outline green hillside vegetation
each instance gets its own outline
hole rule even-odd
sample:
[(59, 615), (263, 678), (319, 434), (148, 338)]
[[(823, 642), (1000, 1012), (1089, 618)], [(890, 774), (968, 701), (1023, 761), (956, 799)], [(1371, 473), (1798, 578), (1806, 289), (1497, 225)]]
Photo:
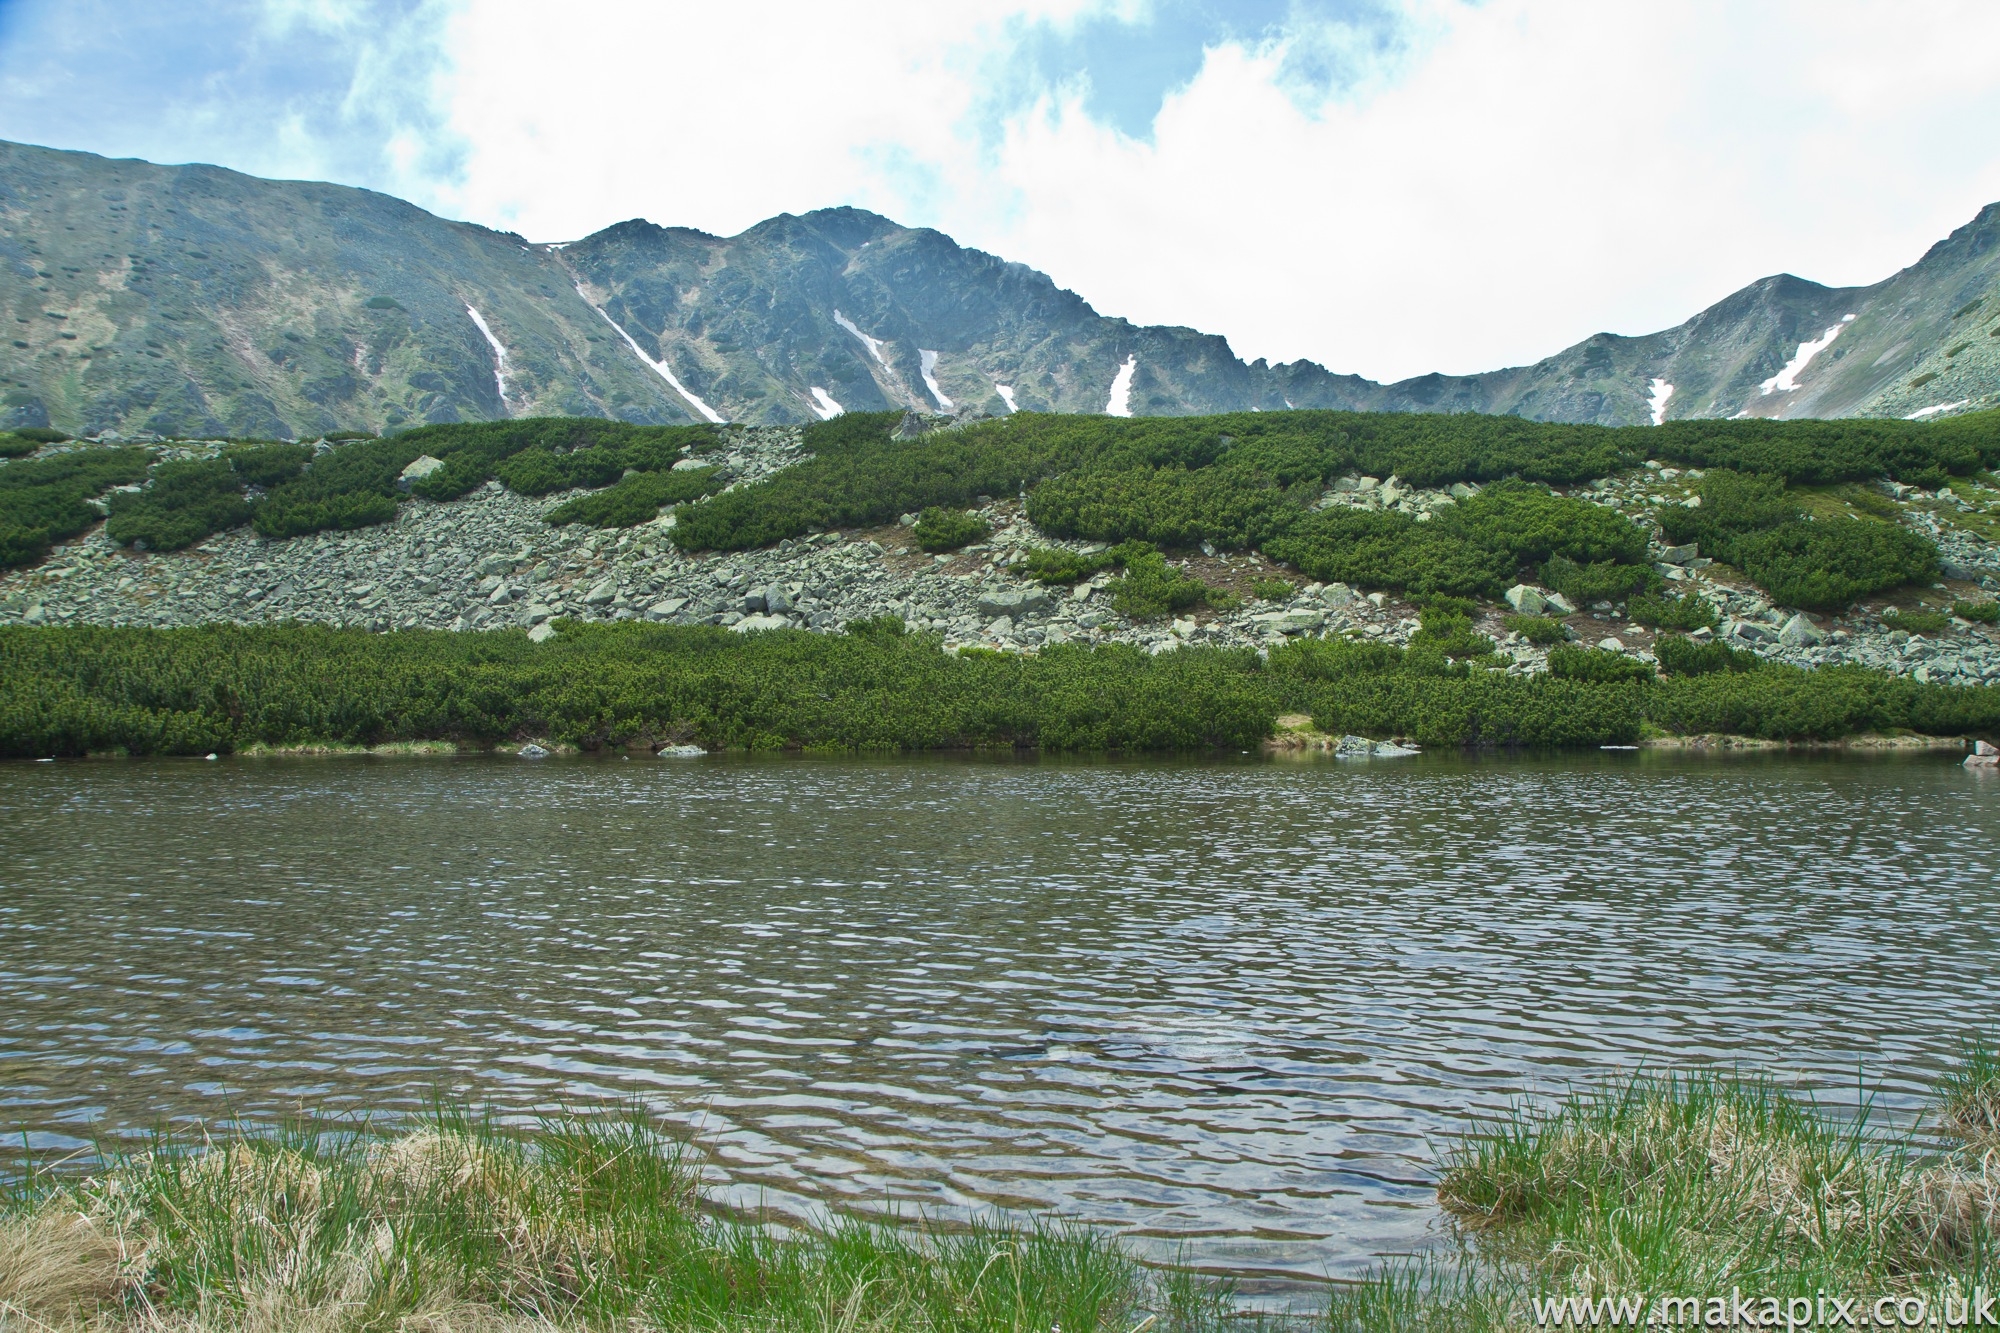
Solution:
[[(1626, 470), (1651, 457), (1704, 466), (1700, 507), (1668, 506), (1660, 517), (1670, 541), (1697, 541), (1786, 604), (1833, 612), (1860, 596), (1933, 574), (1936, 554), (1928, 541), (1888, 521), (1814, 515), (1824, 488), (1885, 477), (1930, 485), (2000, 463), (2000, 411), (1936, 421), (1690, 421), (1637, 429), (1542, 423), (1512, 417), (1298, 412), (1191, 418), (1112, 418), (1024, 413), (902, 440), (890, 437), (900, 413), (850, 414), (804, 428), (809, 458), (761, 481), (721, 493), (719, 471), (673, 467), (718, 443), (716, 426), (642, 426), (587, 417), (426, 426), (388, 439), (360, 438), (321, 453), (299, 469), (284, 445), (232, 449), (215, 462), (162, 464), (145, 492), (114, 498), (113, 538), (171, 550), (247, 520), (272, 539), (390, 521), (402, 499), (401, 472), (426, 453), (444, 462), (408, 492), (447, 501), (495, 480), (524, 495), (596, 488), (552, 512), (550, 522), (628, 527), (675, 509), (674, 543), (689, 551), (749, 549), (825, 528), (882, 525), (912, 510), (926, 515), (918, 543), (942, 551), (977, 539), (966, 507), (985, 495), (1027, 493), (1027, 517), (1055, 537), (1172, 547), (1204, 542), (1229, 550), (1256, 548), (1315, 579), (1426, 596), (1493, 597), (1518, 578), (1538, 579), (1582, 604), (1649, 597), (1660, 581), (1645, 560), (1646, 531), (1613, 510), (1548, 489)], [(0, 491), (1, 560), (23, 564), (94, 521), (88, 499), (130, 478), (130, 464), (78, 464), (38, 461)], [(1422, 520), (1393, 510), (1311, 507), (1334, 478), (1352, 473), (1400, 477), (1417, 486), (1472, 482), (1484, 489)], [(1029, 577), (1070, 583), (1108, 567), (1109, 559), (1048, 555), (1028, 565)]]
[(1938, 554), (1930, 541), (1895, 524), (1870, 518), (1809, 519), (1778, 476), (1719, 469), (1709, 472), (1699, 484), (1700, 507), (1668, 506), (1660, 514), (1661, 527), (1669, 542), (1699, 542), (1703, 550), (1736, 566), (1780, 603), (1821, 611), (1841, 611), (1858, 597), (1934, 575)]
[[(1259, 548), (1315, 579), (1423, 594), (1492, 595), (1525, 572), (1582, 601), (1622, 600), (1656, 590), (1659, 580), (1644, 563), (1645, 533), (1620, 515), (1536, 485), (1584, 482), (1657, 458), (1714, 469), (1703, 489), (1721, 492), (1752, 477), (1769, 513), (1746, 515), (1725, 495), (1720, 518), (1711, 508), (1669, 511), (1686, 540), (1701, 539), (1789, 604), (1833, 610), (1868, 592), (1927, 575), (1936, 556), (1921, 538), (1888, 525), (1813, 524), (1785, 496), (1786, 485), (1821, 486), (1886, 477), (1932, 486), (2000, 461), (2000, 411), (1942, 421), (1689, 421), (1636, 429), (1541, 423), (1508, 417), (1293, 412), (1128, 420), (1026, 413), (906, 440), (891, 439), (896, 414), (856, 415), (805, 428), (811, 459), (768, 479), (681, 509), (673, 540), (686, 550), (744, 550), (825, 528), (875, 525), (914, 509), (962, 507), (979, 495), (1027, 491), (1027, 516), (1052, 535), (1113, 543), (1134, 539), (1171, 547), (1206, 541), (1225, 549)], [(1485, 492), (1423, 522), (1394, 511), (1309, 508), (1332, 480), (1345, 473), (1396, 475), (1415, 485), (1484, 484)], [(1051, 557), (1028, 573), (1049, 583), (1089, 576), (1083, 565)]]
[(568, 624), (541, 645), (518, 633), (338, 630), (296, 625), (162, 629), (0, 627), (0, 754), (23, 758), (110, 752), (193, 754), (267, 746), (449, 741), (475, 747), (531, 738), (589, 749), (678, 741), (735, 750), (906, 751), (995, 747), (1094, 752), (1247, 751), (1272, 734), (1279, 714), (1307, 713), (1322, 732), (1407, 737), (1431, 747), (1631, 744), (1646, 733), (1726, 733), (1780, 740), (1828, 740), (1863, 732), (2000, 735), (2000, 687), (1948, 687), (1846, 666), (1809, 672), (1663, 637), (1664, 678), (1626, 657), (1575, 649), (1561, 672), (1517, 677), (1485, 667), (1490, 646), (1455, 606), (1438, 605), (1411, 649), (1341, 639), (1296, 641), (1269, 652), (1192, 648), (1152, 656), (1130, 646), (1060, 646), (1032, 655), (941, 652), (939, 641), (881, 621), (842, 635), (780, 630), (743, 636), (710, 627)]
[(12, 462), (0, 467), (0, 568), (33, 563), (46, 556), (52, 544), (85, 532), (103, 516), (91, 501), (112, 487), (138, 483), (145, 478), (152, 456), (146, 449), (130, 448), (76, 450), (44, 459)]

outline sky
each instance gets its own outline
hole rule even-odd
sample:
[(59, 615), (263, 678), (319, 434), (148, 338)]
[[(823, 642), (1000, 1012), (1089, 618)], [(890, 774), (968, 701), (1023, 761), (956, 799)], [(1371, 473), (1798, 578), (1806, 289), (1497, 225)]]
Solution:
[(1383, 380), (1532, 362), (1599, 330), (1636, 334), (1674, 325), (1754, 279), (1781, 270), (1837, 286), (1887, 278), (2000, 195), (2000, 3), (1982, 0), (1074, 0), (706, 0), (0, 0), (0, 138), (165, 162), (207, 161), (258, 175), (335, 181), (385, 191), (437, 212), (552, 242), (635, 217), (728, 235), (777, 214), (852, 203), (1042, 270), (1107, 314), (1221, 333), (1244, 358), (1299, 359)]

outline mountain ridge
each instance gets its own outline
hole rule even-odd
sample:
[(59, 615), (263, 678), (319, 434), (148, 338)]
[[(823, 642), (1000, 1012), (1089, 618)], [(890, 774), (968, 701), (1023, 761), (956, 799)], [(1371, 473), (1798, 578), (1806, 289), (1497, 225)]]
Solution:
[(1938, 415), (2000, 401), (2000, 204), (1990, 205), (1900, 272), (1867, 287), (1831, 288), (1785, 273), (1759, 279), (1671, 328), (1642, 335), (1595, 334), (1536, 363), (1468, 375), (1426, 374), (1386, 385), (1304, 361), (1242, 361), (1222, 335), (1107, 316), (1039, 271), (852, 206), (776, 215), (728, 238), (635, 218), (553, 245), (432, 214), (387, 194), (325, 183), (269, 181), (207, 165), (171, 166), (0, 142), (0, 296), (16, 333), (0, 346), (0, 425), (52, 425), (81, 434), (298, 436), (535, 414), (594, 415), (657, 423), (724, 419), (764, 425), (812, 421), (838, 409), (1000, 415), (1018, 409), (1171, 415), (1287, 407), (1390, 411), (1480, 411), (1559, 421), (1640, 424), (1660, 417)]

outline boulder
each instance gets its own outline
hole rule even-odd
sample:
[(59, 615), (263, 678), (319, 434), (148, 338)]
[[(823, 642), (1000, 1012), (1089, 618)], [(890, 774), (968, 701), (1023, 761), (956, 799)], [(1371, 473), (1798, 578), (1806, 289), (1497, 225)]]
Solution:
[(1315, 609), (1299, 608), (1253, 615), (1250, 619), (1253, 628), (1268, 633), (1273, 632), (1288, 635), (1295, 635), (1319, 629), (1325, 624), (1325, 613)]
[(1504, 595), (1507, 604), (1517, 612), (1524, 615), (1537, 615), (1547, 608), (1547, 600), (1541, 592), (1532, 586), (1524, 584), (1517, 584), (1507, 590)]
[(677, 613), (687, 605), (689, 599), (685, 597), (669, 597), (653, 604), (647, 611), (648, 616), (655, 619), (666, 619)]
[(1779, 631), (1777, 640), (1783, 647), (1794, 648), (1812, 646), (1822, 641), (1826, 635), (1805, 615), (1800, 613), (1792, 616)]
[(1665, 547), (1659, 555), (1659, 562), (1672, 565), (1684, 565), (1700, 555), (1699, 543), (1690, 543), (1683, 545)]
[(1599, 641), (1596, 646), (1600, 650), (1604, 651), (1621, 653), (1625, 651), (1625, 646), (1621, 639), (1614, 636), (1607, 636)]
[(1566, 616), (1575, 614), (1577, 609), (1573, 603), (1561, 593), (1552, 592), (1545, 595), (1544, 600), (1545, 610), (1552, 612), (1558, 616)]
[(1339, 582), (1327, 584), (1319, 593), (1319, 598), (1329, 606), (1339, 607), (1351, 604), (1355, 599), (1355, 594), (1349, 585)]
[(1045, 609), (1049, 600), (1046, 590), (1038, 587), (1020, 589), (1002, 588), (981, 592), (977, 602), (977, 610), (984, 617), (1006, 617), (1017, 620), (1028, 614)]
[(794, 608), (794, 602), (782, 585), (772, 584), (764, 592), (765, 610), (771, 614), (782, 615), (790, 613)]
[(1463, 482), (1452, 483), (1448, 493), (1455, 500), (1462, 500), (1471, 498), (1479, 493), (1479, 487)]
[(670, 470), (680, 472), (698, 470), (710, 465), (695, 458), (685, 458), (675, 462)]
[(592, 586), (586, 594), (584, 600), (587, 605), (597, 606), (609, 604), (618, 597), (618, 586), (615, 579), (607, 577)]
[(730, 628), (734, 632), (742, 633), (787, 628), (790, 623), (787, 617), (780, 615), (750, 614), (735, 622)]
[(701, 746), (689, 744), (667, 745), (654, 753), (658, 758), (695, 758), (706, 757), (708, 752)]
[(529, 759), (538, 759), (548, 757), (551, 752), (547, 749), (537, 744), (531, 742), (520, 747), (517, 752), (519, 757)]
[(552, 623), (545, 619), (530, 628), (527, 636), (531, 642), (539, 643), (544, 642), (555, 634), (555, 628)]
[(412, 461), (399, 475), (397, 483), (398, 489), (405, 492), (410, 491), (414, 483), (445, 467), (444, 460), (425, 454)]
[(483, 557), (474, 567), (473, 573), (481, 578), (503, 575), (511, 571), (517, 562), (513, 555), (495, 553)]

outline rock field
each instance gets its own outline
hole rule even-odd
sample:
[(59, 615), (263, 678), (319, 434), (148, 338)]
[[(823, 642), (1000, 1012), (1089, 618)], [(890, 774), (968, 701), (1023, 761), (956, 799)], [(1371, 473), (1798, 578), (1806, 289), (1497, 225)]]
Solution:
[[(1250, 585), (1288, 573), (1255, 554), (1191, 553), (1180, 562), (1190, 574), (1242, 594), (1237, 608), (1143, 624), (1112, 610), (1105, 575), (1072, 589), (1044, 588), (1011, 572), (1037, 546), (1095, 547), (1043, 537), (1023, 518), (1017, 497), (999, 497), (981, 506), (994, 536), (948, 557), (922, 553), (905, 526), (821, 533), (759, 551), (686, 555), (667, 540), (671, 517), (619, 532), (547, 525), (541, 516), (570, 496), (520, 497), (494, 483), (457, 502), (407, 501), (393, 524), (272, 542), (241, 528), (172, 555), (117, 548), (99, 528), (59, 548), (41, 566), (0, 574), (0, 623), (170, 626), (295, 620), (376, 629), (521, 629), (541, 639), (559, 618), (717, 624), (741, 631), (785, 627), (834, 630), (859, 617), (895, 616), (956, 646), (1025, 650), (1071, 641), (1132, 643), (1154, 652), (1189, 643), (1261, 648), (1295, 635), (1348, 633), (1400, 644), (1418, 627), (1416, 608), (1394, 597), (1309, 584), (1284, 603), (1257, 600)], [(1671, 589), (1700, 591), (1723, 612), (1721, 636), (1734, 645), (1802, 666), (1854, 662), (1932, 681), (2000, 682), (2000, 632), (1959, 620), (1937, 635), (1914, 635), (1882, 625), (1880, 597), (1835, 620), (1772, 606), (1752, 587), (1689, 549), (1655, 550)], [(2000, 587), (2000, 545), (1983, 537), (1988, 496), (1959, 489), (1934, 495), (1891, 486), (1900, 518), (1940, 542), (1948, 582), (1923, 592), (1933, 604), (1990, 598)], [(1682, 498), (1695, 475), (1651, 466), (1577, 491), (1643, 521), (1648, 508)], [(1648, 656), (1653, 637), (1607, 604), (1569, 609), (1556, 597), (1544, 613), (1563, 615), (1574, 641)], [(1472, 492), (1418, 491), (1391, 479), (1341, 478), (1319, 503), (1399, 508), (1422, 516)], [(738, 483), (766, 475), (799, 457), (795, 428), (743, 431), (723, 462)], [(1479, 619), (1521, 673), (1542, 670), (1547, 655), (1505, 630), (1501, 605)], [(1524, 586), (1511, 599), (1534, 611), (1554, 595)], [(214, 448), (195, 444), (170, 451), (198, 455)]]

